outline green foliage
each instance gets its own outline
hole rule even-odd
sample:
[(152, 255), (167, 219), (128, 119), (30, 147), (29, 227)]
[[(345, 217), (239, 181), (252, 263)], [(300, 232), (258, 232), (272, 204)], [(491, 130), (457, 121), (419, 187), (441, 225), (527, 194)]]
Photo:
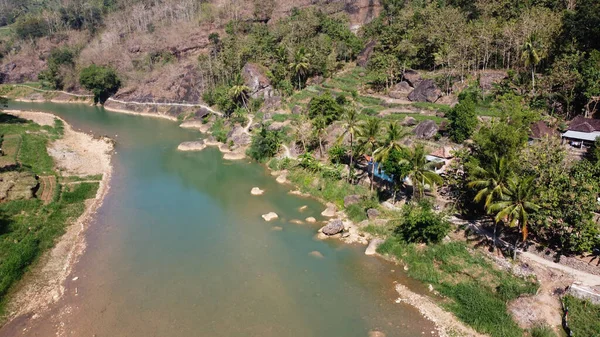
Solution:
[(339, 145), (333, 145), (329, 150), (329, 157), (332, 163), (337, 164), (341, 163), (345, 160), (346, 154), (349, 150), (343, 146)]
[(478, 121), (475, 109), (475, 104), (471, 97), (467, 97), (459, 102), (446, 116), (449, 120), (449, 124), (448, 126), (450, 138), (455, 142), (460, 143), (471, 137), (477, 126)]
[(64, 73), (61, 68), (63, 67), (71, 69), (75, 66), (75, 56), (72, 50), (66, 46), (62, 48), (56, 48), (52, 49), (47, 60), (47, 68), (38, 74), (38, 79), (44, 83), (47, 83), (52, 89), (63, 89), (64, 83)]
[(264, 125), (258, 133), (253, 136), (251, 145), (248, 150), (248, 155), (252, 158), (258, 161), (264, 161), (269, 159), (275, 155), (279, 149), (281, 141), (281, 134), (277, 131), (268, 130)]
[(557, 336), (553, 329), (550, 327), (546, 325), (542, 324), (538, 324), (531, 328), (530, 333), (531, 337), (557, 337)]
[(407, 242), (412, 243), (438, 243), (447, 235), (451, 228), (450, 223), (444, 219), (443, 215), (435, 213), (432, 209), (430, 203), (422, 202), (417, 205), (404, 205), (401, 218), (398, 222), (395, 232), (395, 234)]
[(41, 37), (45, 36), (49, 34), (49, 27), (47, 23), (43, 18), (31, 15), (33, 16), (29, 16), (20, 18), (18, 19), (14, 26), (15, 32), (19, 38), (24, 39), (32, 39)]
[(600, 326), (600, 305), (594, 305), (588, 301), (579, 299), (569, 295), (562, 298), (563, 299), (565, 307), (567, 307), (569, 312), (568, 321), (570, 330), (572, 331), (574, 336), (591, 336), (595, 337), (599, 336)]
[(225, 126), (223, 121), (221, 118), (217, 118), (211, 127), (210, 131), (213, 136), (218, 141), (224, 143), (227, 141), (227, 136), (228, 130)]
[(410, 171), (410, 166), (405, 160), (405, 155), (404, 151), (393, 149), (391, 150), (386, 160), (381, 163), (381, 167), (386, 174), (392, 177), (395, 186), (398, 187), (402, 186), (406, 177)]
[(311, 119), (319, 118), (323, 118), (326, 124), (329, 125), (334, 121), (338, 120), (342, 113), (342, 109), (336, 100), (330, 92), (325, 93), (311, 99), (309, 106), (308, 112)]
[[(516, 277), (506, 272), (499, 270), (480, 253), (469, 249), (464, 243), (454, 242), (443, 244), (431, 244), (424, 247), (416, 244), (409, 244), (399, 237), (393, 236), (378, 248), (379, 253), (393, 255), (408, 267), (408, 275), (417, 280), (431, 284), (442, 295), (450, 299), (445, 304), (446, 308), (453, 312), (456, 316), (479, 332), (488, 334), (494, 337), (521, 337), (523, 332), (514, 321), (508, 312), (504, 298), (515, 298), (522, 295), (535, 293), (538, 285), (528, 280)], [(502, 289), (502, 293), (498, 293), (498, 289)]]
[(117, 92), (121, 85), (121, 81), (115, 71), (111, 68), (92, 64), (81, 71), (79, 81), (82, 86), (94, 94), (94, 102), (97, 103), (103, 104), (109, 97)]

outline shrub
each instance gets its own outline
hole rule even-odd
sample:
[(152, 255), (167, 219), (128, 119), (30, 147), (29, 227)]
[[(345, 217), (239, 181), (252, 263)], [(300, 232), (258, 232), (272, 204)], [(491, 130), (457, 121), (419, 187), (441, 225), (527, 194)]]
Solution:
[(37, 38), (45, 36), (49, 33), (49, 28), (47, 23), (43, 18), (32, 16), (19, 19), (15, 24), (15, 34), (22, 39)]
[(328, 125), (339, 118), (341, 114), (342, 110), (340, 106), (334, 97), (328, 92), (318, 96), (311, 99), (309, 106), (308, 112), (311, 119), (314, 119), (318, 117), (323, 117), (325, 121)]
[(272, 157), (276, 154), (279, 149), (281, 138), (280, 132), (269, 130), (263, 126), (258, 134), (253, 136), (251, 145), (248, 151), (248, 155), (252, 158), (258, 161), (264, 161)]
[(338, 145), (334, 145), (336, 146), (331, 147), (329, 151), (329, 154), (331, 162), (337, 164), (342, 163), (345, 158), (347, 150), (344, 146)]
[(94, 94), (94, 103), (98, 103), (103, 104), (109, 97), (117, 92), (121, 85), (121, 82), (115, 71), (111, 68), (92, 64), (88, 67), (83, 69), (80, 75), (79, 81), (82, 86)]
[(461, 143), (471, 137), (477, 125), (477, 116), (475, 110), (475, 103), (468, 95), (467, 98), (459, 102), (447, 115), (449, 122), (448, 126), (450, 138), (457, 143)]
[(436, 243), (441, 241), (448, 233), (451, 227), (449, 222), (444, 219), (442, 215), (435, 213), (432, 209), (430, 204), (423, 202), (417, 205), (405, 205), (403, 209), (401, 220), (395, 231), (396, 235), (400, 236), (404, 241), (412, 243)]
[(530, 331), (531, 337), (557, 337), (556, 333), (552, 330), (552, 328), (546, 325), (539, 324), (539, 325), (534, 326)]
[(502, 300), (506, 301), (510, 301), (515, 299), (519, 297), (524, 294), (534, 294), (537, 292), (538, 286), (537, 284), (529, 282), (525, 283), (517, 279), (513, 278), (503, 278), (501, 283), (496, 289), (497, 294)]

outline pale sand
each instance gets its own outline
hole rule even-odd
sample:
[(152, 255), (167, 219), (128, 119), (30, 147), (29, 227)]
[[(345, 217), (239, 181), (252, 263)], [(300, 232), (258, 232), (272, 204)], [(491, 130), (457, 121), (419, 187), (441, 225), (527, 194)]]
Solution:
[[(89, 135), (74, 131), (64, 120), (64, 137), (49, 145), (55, 151), (48, 153), (59, 156), (54, 158), (57, 166), (61, 171), (61, 175), (88, 175), (103, 174), (95, 199), (88, 200), (83, 214), (73, 223), (66, 227), (66, 232), (51, 250), (45, 253), (31, 269), (17, 286), (17, 290), (14, 294), (7, 307), (7, 320), (26, 314), (38, 315), (59, 299), (65, 292), (64, 282), (86, 247), (84, 234), (89, 221), (100, 206), (109, 188), (109, 184), (112, 172), (111, 155), (113, 144), (109, 139), (95, 139)], [(53, 125), (56, 116), (47, 113), (23, 111), (7, 111), (7, 113), (34, 121), (43, 125)], [(66, 153), (70, 155), (60, 156)]]

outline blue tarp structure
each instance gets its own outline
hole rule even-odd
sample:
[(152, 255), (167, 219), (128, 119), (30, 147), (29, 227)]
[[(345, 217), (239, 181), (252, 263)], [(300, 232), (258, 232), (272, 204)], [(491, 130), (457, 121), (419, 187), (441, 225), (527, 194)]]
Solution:
[[(374, 176), (382, 180), (389, 182), (393, 182), (393, 176), (390, 176), (385, 173), (380, 167), (380, 163), (375, 163), (375, 167)], [(370, 175), (373, 165), (373, 160), (369, 161), (367, 166), (368, 172)]]

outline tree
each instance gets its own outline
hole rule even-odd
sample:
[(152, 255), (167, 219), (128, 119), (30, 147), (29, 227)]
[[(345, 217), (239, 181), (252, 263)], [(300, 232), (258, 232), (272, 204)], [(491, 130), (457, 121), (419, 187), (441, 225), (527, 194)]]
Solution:
[(337, 120), (342, 112), (342, 108), (330, 92), (325, 93), (311, 99), (308, 109), (308, 114), (310, 118), (314, 119), (318, 117), (322, 117), (327, 126), (333, 122), (333, 121)]
[(379, 143), (377, 138), (379, 134), (381, 127), (381, 120), (376, 118), (369, 118), (366, 123), (361, 126), (359, 130), (359, 136), (358, 138), (360, 146), (364, 148), (371, 153), (372, 159), (371, 175), (370, 184), (370, 188), (371, 194), (373, 191), (375, 160), (374, 156)]
[(111, 68), (92, 64), (88, 67), (82, 70), (80, 76), (79, 81), (82, 86), (94, 94), (94, 104), (98, 103), (103, 104), (109, 97), (117, 92), (121, 85), (121, 81), (114, 70)]
[(376, 150), (375, 157), (376, 161), (380, 162), (384, 162), (393, 150), (399, 151), (404, 147), (399, 143), (402, 139), (411, 134), (411, 130), (405, 129), (396, 122), (390, 122), (387, 127), (386, 132), (386, 138), (384, 144)]
[(230, 87), (229, 92), (230, 97), (237, 103), (241, 103), (246, 110), (248, 110), (247, 102), (249, 97), (250, 88), (243, 83), (242, 77), (238, 75), (235, 80), (233, 85)]
[(475, 109), (475, 104), (471, 97), (469, 96), (462, 100), (454, 107), (450, 111), (447, 116), (449, 120), (449, 125), (448, 125), (450, 137), (455, 143), (461, 143), (471, 137), (477, 126), (478, 121)]
[[(471, 177), (471, 181), (466, 185), (470, 188), (477, 189), (477, 193), (474, 198), (474, 202), (481, 203), (484, 199), (484, 209), (489, 212), (491, 206), (495, 201), (502, 200), (508, 192), (508, 183), (512, 177), (512, 173), (509, 165), (505, 157), (498, 158), (496, 155), (490, 164), (485, 168), (478, 165), (472, 168)], [(497, 222), (495, 222), (493, 236), (494, 250), (497, 242)]]
[(277, 131), (268, 130), (265, 126), (262, 126), (260, 132), (253, 137), (252, 142), (248, 150), (248, 155), (252, 158), (258, 161), (264, 161), (272, 157), (276, 154), (279, 149), (281, 142), (281, 134)]
[(301, 47), (295, 52), (293, 61), (289, 65), (290, 70), (292, 71), (295, 76), (297, 80), (298, 89), (302, 88), (303, 79), (308, 75), (311, 66), (310, 62), (311, 54), (306, 52), (305, 47)]
[(405, 241), (411, 243), (439, 243), (449, 232), (451, 228), (451, 224), (440, 214), (435, 213), (429, 203), (425, 202), (421, 202), (417, 205), (411, 204), (404, 205), (402, 212), (402, 216), (399, 223), (393, 233), (401, 238)]
[(322, 158), (323, 156), (323, 146), (322, 141), (324, 134), (325, 136), (327, 124), (324, 117), (319, 116), (312, 121), (313, 125), (314, 133), (318, 140), (319, 146), (320, 157)]
[[(495, 221), (504, 223), (511, 227), (518, 227), (519, 231), (522, 235), (522, 241), (526, 242), (528, 235), (528, 224), (531, 213), (541, 209), (534, 201), (534, 195), (535, 191), (534, 184), (534, 177), (528, 176), (521, 178), (514, 178), (509, 181), (504, 198), (491, 204), (489, 208), (489, 213), (495, 213)], [(514, 245), (513, 258), (516, 258), (516, 251), (519, 238)]]
[(415, 147), (406, 151), (405, 154), (405, 158), (400, 161), (400, 164), (407, 165), (407, 175), (410, 179), (413, 185), (414, 190), (416, 190), (419, 200), (423, 197), (426, 184), (427, 185), (431, 186), (433, 191), (435, 184), (442, 184), (443, 182), (442, 178), (433, 170), (433, 162), (427, 162), (425, 155), (426, 155), (425, 150), (423, 145), (420, 144)]
[(532, 36), (525, 44), (522, 51), (521, 58), (524, 63), (525, 67), (530, 67), (531, 71), (532, 87), (532, 93), (535, 93), (535, 66), (540, 62), (541, 58), (540, 58), (536, 49), (534, 45), (534, 40)]
[(348, 134), (350, 138), (350, 155), (349, 174), (348, 178), (349, 182), (352, 182), (353, 172), (354, 141), (354, 136), (358, 133), (359, 129), (359, 115), (355, 108), (347, 108), (342, 118), (344, 128), (344, 132), (339, 136), (338, 142), (342, 140)]
[(405, 157), (405, 149), (397, 149), (393, 148), (389, 153), (385, 160), (380, 164), (385, 173), (392, 178), (394, 191), (393, 200), (396, 201), (396, 193), (399, 187), (403, 185), (406, 177), (410, 169), (409, 164), (403, 160)]

